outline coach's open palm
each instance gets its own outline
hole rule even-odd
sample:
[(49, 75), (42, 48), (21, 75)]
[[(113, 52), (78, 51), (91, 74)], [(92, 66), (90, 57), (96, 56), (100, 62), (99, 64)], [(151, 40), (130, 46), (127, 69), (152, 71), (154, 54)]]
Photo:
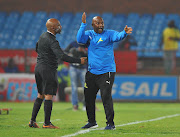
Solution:
[(85, 23), (86, 23), (86, 13), (84, 12), (82, 16), (82, 22)]
[(86, 64), (87, 62), (87, 57), (83, 57), (79, 58), (81, 59), (81, 64)]
[(127, 27), (127, 24), (124, 29), (127, 34), (131, 34), (133, 30), (131, 27)]

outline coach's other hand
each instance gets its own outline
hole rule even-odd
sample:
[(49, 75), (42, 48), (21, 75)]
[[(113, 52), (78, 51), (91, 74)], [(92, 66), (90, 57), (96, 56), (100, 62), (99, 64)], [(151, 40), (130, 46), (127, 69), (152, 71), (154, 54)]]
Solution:
[(131, 27), (127, 27), (127, 24), (124, 29), (127, 34), (131, 34), (133, 30)]
[(86, 13), (84, 12), (82, 16), (82, 22), (85, 23), (86, 23)]
[(81, 59), (81, 64), (83, 64), (87, 63), (87, 57), (83, 57), (79, 58)]

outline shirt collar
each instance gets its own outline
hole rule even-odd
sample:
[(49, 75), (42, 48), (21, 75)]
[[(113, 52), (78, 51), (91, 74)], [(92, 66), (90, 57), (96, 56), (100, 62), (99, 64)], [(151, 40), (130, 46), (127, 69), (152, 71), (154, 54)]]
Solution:
[(47, 30), (47, 32), (51, 34), (56, 37), (53, 33)]
[(94, 35), (100, 35), (104, 33), (105, 31), (104, 29), (102, 33), (97, 33), (93, 30)]

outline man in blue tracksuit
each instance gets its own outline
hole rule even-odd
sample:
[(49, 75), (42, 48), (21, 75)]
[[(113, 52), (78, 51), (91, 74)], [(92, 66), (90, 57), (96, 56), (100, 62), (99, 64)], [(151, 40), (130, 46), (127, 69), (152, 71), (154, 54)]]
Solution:
[(79, 30), (77, 34), (77, 42), (80, 43), (87, 43), (87, 41), (91, 41), (90, 42), (88, 49), (88, 72), (86, 73), (85, 80), (84, 92), (86, 105), (86, 109), (88, 118), (88, 123), (84, 126), (82, 127), (83, 129), (88, 128), (93, 128), (98, 127), (98, 126), (95, 119), (95, 102), (97, 93), (100, 88), (101, 94), (101, 96), (105, 111), (107, 122), (106, 121), (107, 126), (104, 128), (107, 130), (111, 130), (115, 129), (114, 120), (113, 122), (114, 117), (114, 113), (112, 97), (111, 95), (116, 69), (114, 58), (113, 46), (113, 42), (116, 42), (121, 40), (125, 38), (128, 34), (132, 33), (132, 28), (126, 26), (122, 32), (118, 32), (113, 30), (104, 30), (104, 22), (102, 18), (98, 16), (94, 17), (92, 21), (92, 26), (94, 30), (85, 31), (86, 25), (87, 27), (86, 20), (86, 16), (85, 11), (82, 16), (82, 23)]

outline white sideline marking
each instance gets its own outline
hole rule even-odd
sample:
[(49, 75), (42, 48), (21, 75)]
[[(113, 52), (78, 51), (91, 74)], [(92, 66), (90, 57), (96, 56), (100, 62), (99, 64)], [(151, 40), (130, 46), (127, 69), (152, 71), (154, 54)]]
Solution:
[[(51, 122), (58, 121), (62, 119), (54, 119), (56, 120), (51, 120)], [(39, 123), (45, 123), (43, 122), (36, 122)]]
[[(116, 125), (116, 127), (120, 127), (130, 125), (142, 123), (155, 121), (164, 119), (169, 118), (180, 116), (180, 114), (175, 114), (173, 115), (172, 115), (160, 117), (153, 119), (141, 121), (132, 122), (120, 125)], [(81, 130), (75, 133), (67, 135), (61, 136), (64, 137), (70, 137), (75, 136), (80, 134), (84, 134), (94, 130), (104, 130), (104, 128), (98, 128), (94, 129), (91, 129)]]

